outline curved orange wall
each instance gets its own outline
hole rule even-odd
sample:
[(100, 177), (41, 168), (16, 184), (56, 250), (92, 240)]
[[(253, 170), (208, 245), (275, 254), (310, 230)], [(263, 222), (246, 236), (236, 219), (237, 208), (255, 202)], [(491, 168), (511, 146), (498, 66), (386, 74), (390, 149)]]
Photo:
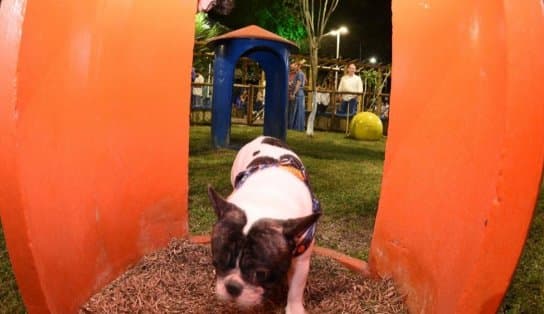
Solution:
[(379, 210), (371, 250), (370, 267), (382, 275), (392, 275), (406, 294), (409, 307), (415, 313), (495, 313), (505, 293), (521, 252), (535, 205), (544, 162), (544, 29), (543, 4), (539, 1), (494, 1), (453, 0), (449, 1), (393, 0), (393, 82), (391, 116)]
[[(161, 1), (160, 5), (144, 0), (110, 1), (4, 0), (0, 9), (0, 207), (3, 227), (20, 289), (29, 312), (74, 312), (88, 297), (148, 251), (164, 245), (170, 237), (187, 234), (187, 198), (189, 70), (192, 57), (194, 1)], [(369, 262), (376, 273), (393, 275), (405, 293), (410, 307), (414, 312), (445, 313), (493, 312), (500, 302), (520, 254), (534, 206), (544, 159), (544, 91), (540, 85), (544, 78), (542, 6), (537, 2), (452, 0), (446, 1), (394, 0), (394, 78), (390, 127), (381, 200)]]
[(0, 214), (15, 274), (27, 308), (32, 313), (48, 312), (61, 313), (73, 312), (93, 293), (150, 250), (164, 246), (171, 237), (187, 234), (188, 148), (190, 81), (196, 1), (163, 0), (158, 3), (147, 0), (110, 1), (36, 0), (3, 0), (0, 11), (0, 178)]

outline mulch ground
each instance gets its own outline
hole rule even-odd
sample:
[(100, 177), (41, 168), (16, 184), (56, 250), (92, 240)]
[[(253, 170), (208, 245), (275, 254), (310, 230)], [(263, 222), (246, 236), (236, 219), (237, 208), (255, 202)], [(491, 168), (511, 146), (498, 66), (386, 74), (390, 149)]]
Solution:
[[(80, 310), (80, 314), (89, 313), (184, 313), (188, 314), (217, 313), (229, 314), (234, 313), (282, 313), (285, 303), (285, 295), (266, 302), (263, 306), (244, 312), (229, 304), (223, 303), (215, 298), (214, 287), (215, 283), (210, 248), (206, 245), (193, 244), (185, 240), (173, 240), (168, 247), (143, 257), (137, 264), (90, 299)], [(314, 254), (305, 295), (305, 306), (308, 313), (407, 313), (402, 297), (396, 290), (391, 280), (374, 280), (366, 279), (356, 273), (349, 271), (331, 259)]]

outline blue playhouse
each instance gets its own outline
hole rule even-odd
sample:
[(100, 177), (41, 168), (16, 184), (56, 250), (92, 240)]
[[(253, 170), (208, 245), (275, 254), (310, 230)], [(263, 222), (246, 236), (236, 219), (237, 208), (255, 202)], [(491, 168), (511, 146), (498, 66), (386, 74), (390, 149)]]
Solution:
[(231, 108), (233, 101), (232, 87), (234, 82), (234, 73), (237, 62), (241, 57), (247, 57), (257, 62), (265, 73), (266, 83), (263, 135), (273, 136), (286, 141), (288, 90), (289, 56), (292, 51), (298, 50), (297, 46), (292, 42), (257, 26), (251, 25), (208, 40), (208, 45), (213, 46), (215, 51), (213, 86), (211, 135), (214, 147), (226, 147), (230, 144)]

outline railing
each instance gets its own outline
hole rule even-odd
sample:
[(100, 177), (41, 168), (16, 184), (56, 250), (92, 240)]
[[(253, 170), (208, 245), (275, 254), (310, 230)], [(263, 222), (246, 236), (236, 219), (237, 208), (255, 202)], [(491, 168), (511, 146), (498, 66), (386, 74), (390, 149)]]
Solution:
[[(376, 95), (373, 93), (366, 92), (362, 93), (352, 92), (340, 92), (335, 90), (318, 88), (316, 92), (324, 94), (329, 94), (330, 103), (329, 104), (333, 103), (333, 106), (327, 106), (327, 112), (332, 113), (337, 112), (338, 108), (342, 101), (341, 97), (344, 95), (357, 95), (357, 107), (354, 111), (356, 113), (366, 111), (370, 111), (380, 116), (384, 113), (385, 108), (381, 106), (390, 103), (384, 99), (390, 96), (388, 93), (384, 93)], [(307, 111), (311, 111), (312, 99), (313, 94), (311, 89), (304, 89), (307, 93), (306, 98), (306, 103)], [(374, 101), (373, 102), (373, 98), (380, 98)], [(319, 104), (319, 98), (318, 101)]]
[[(334, 124), (335, 120), (346, 119), (346, 133), (349, 124), (349, 120), (355, 113), (366, 111), (370, 111), (381, 117), (387, 114), (388, 108), (388, 102), (384, 99), (390, 95), (386, 93), (377, 95), (367, 92), (362, 93), (344, 92), (329, 89), (317, 88), (317, 93), (329, 94), (329, 102), (327, 106), (318, 106), (317, 117), (330, 117), (331, 120), (326, 129), (331, 130)], [(265, 86), (250, 84), (234, 84), (232, 88), (242, 90), (247, 89), (247, 100), (242, 104), (236, 104), (236, 96), (233, 96), (232, 112), (232, 117), (233, 123), (242, 123), (252, 125), (261, 122), (264, 118), (264, 106), (260, 107), (257, 97), (259, 90), (262, 92), (262, 99), (264, 104), (264, 96)], [(201, 87), (203, 96), (200, 103), (194, 103), (196, 99), (192, 97), (191, 102), (191, 112), (206, 111), (210, 111), (212, 107), (213, 84), (209, 83), (193, 83), (192, 87), (196, 88)], [(357, 95), (357, 108), (352, 112), (344, 114), (337, 112), (341, 103), (341, 96), (346, 94), (353, 95)], [(313, 91), (309, 88), (305, 88), (306, 96), (306, 113), (311, 112)], [(372, 98), (379, 98), (374, 100)]]
[[(244, 123), (251, 125), (260, 120), (263, 120), (264, 116), (264, 107), (260, 109), (260, 106), (255, 107), (258, 102), (257, 96), (260, 89), (263, 93), (262, 103), (264, 104), (264, 95), (265, 87), (251, 84), (233, 84), (233, 88), (242, 90), (245, 89), (248, 91), (247, 100), (239, 106), (236, 103), (236, 96), (233, 95), (232, 104), (232, 112), (233, 122)], [(197, 88), (199, 87), (203, 88), (202, 104), (196, 103), (197, 98), (191, 97), (191, 112), (196, 111), (208, 111), (212, 109), (213, 88), (213, 84), (209, 83), (193, 83), (191, 88)]]
[[(318, 119), (321, 117), (328, 117), (326, 130), (340, 130), (339, 121), (345, 119), (346, 121), (344, 131), (347, 135), (349, 132), (349, 123), (351, 118), (357, 113), (367, 111), (373, 112), (381, 118), (388, 118), (389, 102), (384, 99), (389, 98), (389, 94), (377, 94), (366, 92), (362, 93), (344, 92), (340, 92), (335, 90), (318, 88), (316, 93), (328, 94), (329, 103), (325, 106), (320, 105), (320, 94), (317, 98), (317, 106), (316, 125)], [(346, 113), (339, 112), (339, 108), (342, 103), (342, 95), (356, 95), (357, 101), (357, 107), (353, 110), (348, 109)], [(307, 89), (307, 113), (311, 112), (313, 91), (312, 90)]]
[[(191, 96), (191, 109), (200, 110), (202, 110), (211, 109), (212, 103), (212, 98), (213, 84), (211, 83), (192, 83)], [(196, 103), (197, 98), (195, 98), (193, 94), (193, 89), (196, 88), (201, 88), (202, 90), (201, 103)]]

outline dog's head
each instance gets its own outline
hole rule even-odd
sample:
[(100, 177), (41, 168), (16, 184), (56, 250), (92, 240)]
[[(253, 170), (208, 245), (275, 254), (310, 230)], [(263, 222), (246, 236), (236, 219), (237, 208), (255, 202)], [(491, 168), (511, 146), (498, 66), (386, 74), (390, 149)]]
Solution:
[(208, 193), (218, 219), (212, 230), (212, 246), (213, 264), (217, 274), (216, 291), (218, 297), (223, 300), (233, 301), (242, 306), (247, 307), (260, 304), (266, 294), (283, 283), (290, 267), (297, 241), (319, 217), (319, 213), (295, 219), (281, 220), (264, 218), (256, 221), (246, 233), (243, 232), (247, 222), (246, 216), (243, 210), (221, 197), (213, 188), (209, 186)]

